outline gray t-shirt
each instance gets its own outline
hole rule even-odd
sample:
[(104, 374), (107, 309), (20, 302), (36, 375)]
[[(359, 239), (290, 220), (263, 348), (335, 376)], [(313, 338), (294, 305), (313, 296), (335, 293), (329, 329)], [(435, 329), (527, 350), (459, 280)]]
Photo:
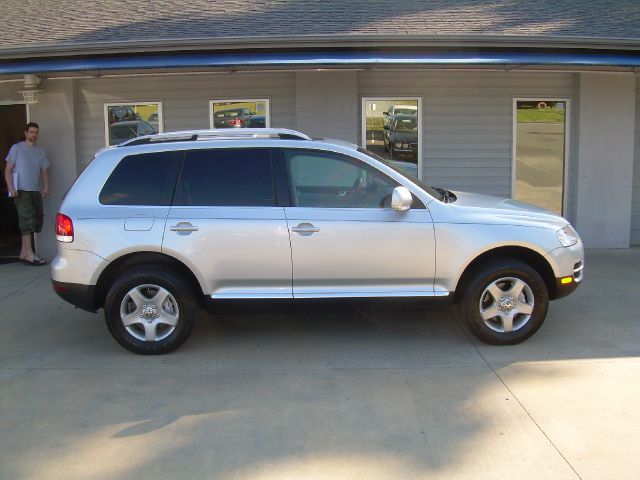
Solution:
[(29, 146), (25, 140), (12, 146), (7, 156), (6, 161), (13, 164), (13, 174), (17, 173), (17, 179), (18, 185), (14, 185), (15, 190), (35, 191), (39, 191), (39, 178), (41, 169), (49, 167), (49, 162), (43, 149), (36, 146)]

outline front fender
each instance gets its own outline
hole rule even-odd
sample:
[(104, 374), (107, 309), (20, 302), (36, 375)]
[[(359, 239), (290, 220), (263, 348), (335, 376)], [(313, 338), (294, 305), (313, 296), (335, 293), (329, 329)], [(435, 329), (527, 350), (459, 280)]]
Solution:
[[(504, 225), (449, 224), (435, 223), (436, 245), (436, 272), (434, 286), (437, 291), (454, 292), (463, 273), (472, 262), (483, 254), (492, 250), (505, 247), (514, 247), (525, 248), (538, 254), (543, 258), (559, 245), (554, 231), (546, 228)], [(559, 274), (557, 266), (550, 262), (555, 275)]]

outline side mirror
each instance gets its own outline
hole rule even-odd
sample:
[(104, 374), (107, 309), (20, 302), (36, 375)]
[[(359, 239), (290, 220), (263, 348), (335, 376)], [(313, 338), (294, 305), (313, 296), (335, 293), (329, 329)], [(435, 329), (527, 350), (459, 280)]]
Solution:
[(384, 125), (383, 128), (384, 130), (388, 130), (390, 129), (389, 125)]
[(413, 198), (410, 192), (405, 186), (399, 186), (393, 189), (391, 205), (394, 210), (399, 211), (408, 211), (411, 206)]

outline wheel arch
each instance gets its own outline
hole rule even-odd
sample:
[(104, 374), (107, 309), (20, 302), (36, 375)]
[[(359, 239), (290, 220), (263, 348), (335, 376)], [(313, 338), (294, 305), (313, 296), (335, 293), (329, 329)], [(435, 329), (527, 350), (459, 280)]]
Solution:
[(124, 255), (111, 262), (101, 273), (96, 284), (94, 295), (94, 306), (96, 310), (104, 307), (104, 302), (110, 287), (118, 276), (124, 272), (138, 266), (142, 265), (165, 266), (170, 268), (184, 278), (193, 290), (196, 295), (197, 301), (200, 305), (203, 301), (203, 291), (198, 280), (191, 270), (183, 263), (174, 257), (158, 252), (147, 251), (145, 252), (135, 252)]
[(455, 289), (453, 298), (454, 302), (459, 300), (465, 287), (471, 280), (474, 274), (480, 266), (494, 259), (501, 258), (511, 258), (519, 260), (527, 264), (536, 270), (542, 277), (546, 285), (550, 299), (556, 298), (557, 292), (557, 286), (553, 269), (549, 262), (539, 253), (527, 247), (515, 246), (502, 246), (484, 252), (476, 257), (467, 265), (459, 279)]

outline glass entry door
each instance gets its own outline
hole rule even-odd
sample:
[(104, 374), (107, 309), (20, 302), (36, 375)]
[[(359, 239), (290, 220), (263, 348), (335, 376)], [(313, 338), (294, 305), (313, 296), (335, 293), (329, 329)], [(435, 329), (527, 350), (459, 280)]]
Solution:
[(392, 162), (397, 166), (419, 178), (421, 162), (421, 103), (419, 98), (403, 98), (385, 97), (383, 98), (364, 98), (362, 105), (362, 145), (368, 150)]
[(566, 172), (568, 100), (541, 99), (514, 100), (514, 152), (513, 199), (532, 204), (561, 215), (564, 213), (564, 196)]

